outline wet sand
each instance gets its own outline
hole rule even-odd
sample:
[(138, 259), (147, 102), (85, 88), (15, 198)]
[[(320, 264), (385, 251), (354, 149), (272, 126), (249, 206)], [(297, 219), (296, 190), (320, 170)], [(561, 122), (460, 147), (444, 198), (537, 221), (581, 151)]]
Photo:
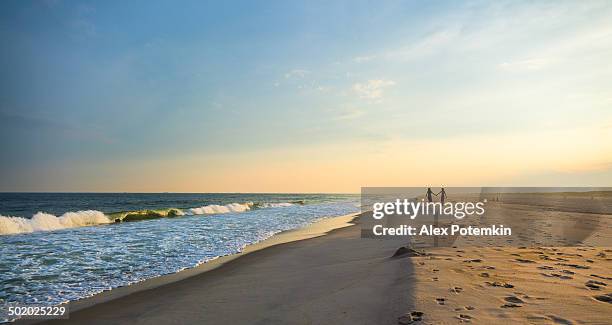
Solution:
[(133, 293), (71, 313), (69, 320), (56, 320), (47, 323), (94, 324), (365, 324), (396, 324), (399, 315), (410, 309), (412, 267), (410, 258), (390, 258), (397, 248), (406, 242), (401, 240), (382, 240), (360, 239), (360, 226), (351, 226), (332, 231), (324, 236), (281, 244), (254, 251), (223, 263), (221, 267), (171, 283), (143, 291)]

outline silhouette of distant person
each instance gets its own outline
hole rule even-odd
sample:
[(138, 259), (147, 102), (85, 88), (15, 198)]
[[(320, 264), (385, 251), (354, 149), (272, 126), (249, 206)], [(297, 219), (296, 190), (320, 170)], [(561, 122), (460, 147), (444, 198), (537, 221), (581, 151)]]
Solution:
[(431, 189), (432, 188), (428, 188), (427, 191), (426, 195), (427, 197), (428, 202), (433, 202), (433, 198), (432, 195), (435, 195)]
[(437, 197), (439, 194), (440, 198), (440, 201), (443, 206), (444, 204), (444, 203), (447, 197), (447, 195), (444, 188), (441, 188), (441, 190), (437, 195), (436, 193)]

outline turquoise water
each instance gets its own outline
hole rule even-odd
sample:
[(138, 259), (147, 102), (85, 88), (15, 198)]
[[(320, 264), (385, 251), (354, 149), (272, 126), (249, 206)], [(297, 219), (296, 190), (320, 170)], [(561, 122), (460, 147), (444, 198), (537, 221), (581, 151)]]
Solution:
[[(349, 195), (195, 194), (0, 194), (0, 222), (5, 222), (0, 227), (0, 266), (0, 305), (13, 302), (46, 304), (53, 305), (90, 296), (100, 292), (191, 267), (218, 257), (239, 252), (247, 245), (255, 243), (282, 231), (299, 228), (323, 218), (344, 215), (358, 211), (358, 197)], [(118, 212), (177, 208), (184, 214), (176, 217), (164, 217), (132, 222), (113, 222), (111, 215)], [(109, 222), (88, 226), (76, 222), (106, 218)]]

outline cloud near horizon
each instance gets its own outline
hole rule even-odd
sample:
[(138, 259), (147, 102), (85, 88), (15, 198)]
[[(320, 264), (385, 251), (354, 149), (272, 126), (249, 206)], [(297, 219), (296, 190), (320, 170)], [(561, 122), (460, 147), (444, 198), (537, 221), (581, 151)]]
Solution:
[(353, 90), (357, 93), (360, 98), (369, 99), (380, 99), (383, 95), (384, 89), (395, 85), (395, 82), (390, 80), (376, 79), (374, 80), (369, 80), (364, 83), (355, 83), (353, 86)]

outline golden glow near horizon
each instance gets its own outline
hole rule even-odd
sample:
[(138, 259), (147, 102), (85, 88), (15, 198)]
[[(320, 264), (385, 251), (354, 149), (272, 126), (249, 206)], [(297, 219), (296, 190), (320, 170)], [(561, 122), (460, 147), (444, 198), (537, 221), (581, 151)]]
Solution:
[[(612, 129), (576, 129), (552, 133), (548, 132), (492, 137), (473, 136), (450, 139), (409, 141), (401, 140), (368, 141), (361, 143), (334, 145), (322, 145), (215, 155), (196, 155), (145, 160), (100, 161), (78, 170), (58, 166), (52, 173), (58, 177), (48, 181), (68, 190), (103, 191), (117, 191), (117, 184), (122, 184), (121, 190), (131, 192), (319, 192), (357, 193), (362, 186), (594, 186), (610, 185), (609, 171), (612, 166), (601, 162), (612, 161)], [(91, 181), (97, 187), (87, 187)], [(87, 175), (101, 175), (97, 179)], [(551, 178), (542, 178), (549, 173)], [(74, 189), (69, 186), (78, 184)]]

